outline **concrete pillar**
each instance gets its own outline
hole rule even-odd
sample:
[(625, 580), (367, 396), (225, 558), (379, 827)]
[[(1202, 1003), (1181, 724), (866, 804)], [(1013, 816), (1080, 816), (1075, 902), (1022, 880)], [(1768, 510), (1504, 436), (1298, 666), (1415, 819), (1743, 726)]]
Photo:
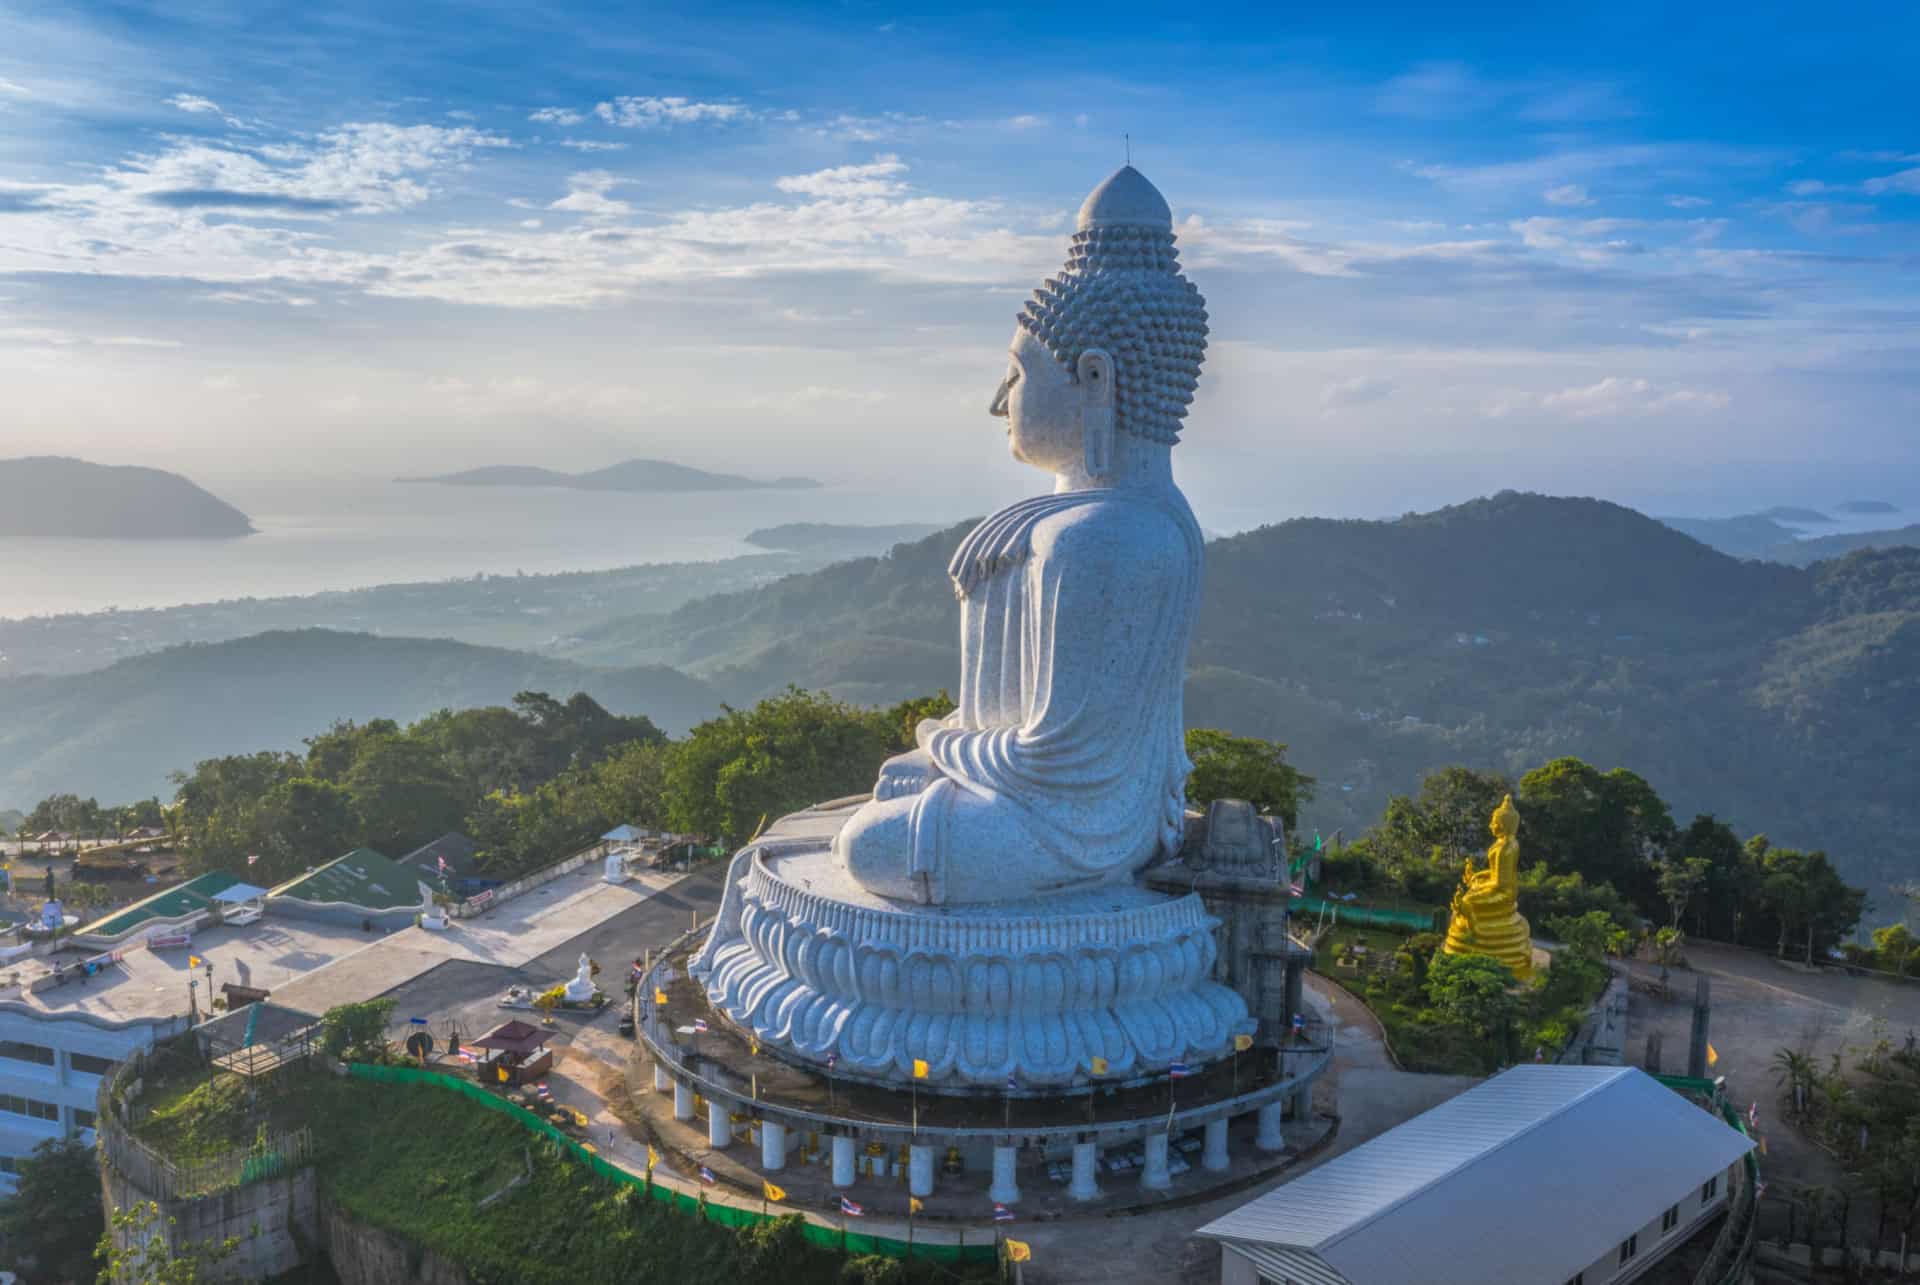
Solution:
[(1696, 993), (1693, 1008), (1691, 1034), (1688, 1061), (1688, 1076), (1696, 1079), (1708, 1077), (1708, 1064), (1706, 1054), (1708, 1044), (1711, 1005), (1710, 990), (1710, 978), (1704, 974), (1697, 976)]
[(1089, 1201), (1100, 1198), (1101, 1193), (1096, 1181), (1097, 1145), (1091, 1141), (1075, 1142), (1072, 1151), (1072, 1176), (1068, 1193), (1071, 1198), (1081, 1201)]
[(718, 1150), (726, 1148), (731, 1140), (729, 1113), (724, 1105), (717, 1101), (710, 1099), (707, 1104), (708, 1110), (708, 1142), (711, 1149)]
[(653, 1087), (656, 1092), (665, 1092), (671, 1087), (672, 1083), (663, 1063), (656, 1061), (653, 1067)]
[(1277, 1151), (1283, 1149), (1285, 1144), (1281, 1126), (1282, 1122), (1283, 1105), (1282, 1101), (1272, 1101), (1259, 1108), (1257, 1116), (1258, 1128), (1256, 1138), (1256, 1148), (1266, 1151)]
[(1204, 1130), (1204, 1146), (1202, 1158), (1202, 1168), (1210, 1172), (1223, 1172), (1231, 1166), (1228, 1151), (1228, 1119), (1217, 1119), (1206, 1124)]
[(926, 1144), (912, 1144), (909, 1149), (909, 1194), (920, 1199), (931, 1195), (934, 1185), (935, 1164), (933, 1146)]
[(763, 1119), (761, 1123), (762, 1145), (762, 1167), (767, 1170), (777, 1170), (784, 1167), (787, 1154), (787, 1134), (785, 1124)]
[(1011, 1206), (1019, 1201), (1021, 1195), (1016, 1176), (1018, 1149), (1012, 1145), (996, 1145), (993, 1150), (992, 1163), (992, 1180), (989, 1192), (989, 1200)]
[(1142, 1187), (1151, 1190), (1164, 1190), (1170, 1186), (1168, 1162), (1169, 1137), (1166, 1132), (1148, 1134), (1144, 1140), (1144, 1154), (1145, 1162), (1141, 1182)]
[(1294, 1120), (1301, 1121), (1309, 1119), (1311, 1115), (1311, 1083), (1303, 1086), (1292, 1094), (1289, 1103), (1289, 1113)]
[(674, 1103), (673, 1114), (675, 1119), (684, 1122), (691, 1121), (694, 1117), (694, 1095), (690, 1085), (682, 1081), (674, 1081), (673, 1086)]
[(1289, 1029), (1293, 1016), (1298, 1013), (1304, 1013), (1303, 1002), (1303, 985), (1304, 961), (1289, 953), (1285, 968), (1285, 992), (1283, 1021)]
[(855, 1155), (855, 1139), (847, 1135), (832, 1135), (831, 1140), (831, 1183), (836, 1187), (850, 1187), (856, 1182)]

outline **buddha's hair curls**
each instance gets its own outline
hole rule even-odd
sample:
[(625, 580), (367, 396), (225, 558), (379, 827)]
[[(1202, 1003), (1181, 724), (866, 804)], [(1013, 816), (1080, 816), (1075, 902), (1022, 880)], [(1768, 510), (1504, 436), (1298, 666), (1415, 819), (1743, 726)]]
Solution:
[(1197, 288), (1180, 273), (1173, 232), (1145, 225), (1095, 227), (1074, 234), (1067, 264), (1059, 276), (1048, 278), (1018, 316), (1018, 322), (1072, 372), (1086, 349), (1104, 349), (1114, 360), (1115, 427), (1143, 438), (1172, 445), (1179, 440), (1180, 427), (1197, 387), (1208, 331), (1204, 300)]

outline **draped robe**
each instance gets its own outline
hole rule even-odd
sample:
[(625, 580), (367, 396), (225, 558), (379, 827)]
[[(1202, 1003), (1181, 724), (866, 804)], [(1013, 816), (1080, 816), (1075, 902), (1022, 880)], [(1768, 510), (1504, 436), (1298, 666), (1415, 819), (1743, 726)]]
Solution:
[(1184, 783), (1191, 766), (1184, 749), (1182, 685), (1203, 559), (1201, 531), (1182, 495), (1171, 486), (1157, 491), (1089, 489), (1020, 501), (986, 520), (961, 543), (949, 570), (962, 604), (960, 689), (957, 710), (939, 725), (923, 725), (919, 739), (937, 774), (927, 788), (910, 798), (866, 806), (910, 808), (909, 871), (934, 903), (1001, 900), (1130, 877), (1159, 853), (1177, 848), (1184, 829)]

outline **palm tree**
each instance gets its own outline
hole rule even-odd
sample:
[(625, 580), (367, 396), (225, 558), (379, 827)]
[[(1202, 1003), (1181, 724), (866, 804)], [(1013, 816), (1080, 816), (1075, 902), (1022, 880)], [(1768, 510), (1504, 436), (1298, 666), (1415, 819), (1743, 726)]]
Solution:
[(1795, 1113), (1804, 1117), (1809, 1103), (1809, 1094), (1817, 1073), (1812, 1057), (1785, 1047), (1777, 1051), (1772, 1060), (1775, 1080), (1789, 1092)]

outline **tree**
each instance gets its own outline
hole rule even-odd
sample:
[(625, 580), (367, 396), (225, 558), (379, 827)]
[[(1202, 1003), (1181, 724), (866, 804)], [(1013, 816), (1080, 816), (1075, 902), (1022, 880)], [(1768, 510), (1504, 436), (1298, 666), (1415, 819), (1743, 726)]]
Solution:
[(51, 796), (39, 802), (27, 816), (21, 827), (22, 832), (33, 834), (54, 830), (85, 837), (98, 837), (108, 828), (99, 805), (94, 798), (82, 799), (70, 792)]
[(1910, 965), (1920, 960), (1920, 942), (1904, 924), (1893, 924), (1875, 930), (1872, 935), (1877, 965), (1904, 977)]
[(15, 1192), (0, 1205), (0, 1238), (11, 1254), (31, 1259), (34, 1279), (81, 1280), (89, 1278), (93, 1251), (105, 1228), (99, 1173), (91, 1151), (72, 1139), (46, 1140), (37, 1145), (31, 1155), (20, 1160)]
[(324, 1013), (321, 1020), (319, 1042), (321, 1051), (331, 1057), (344, 1059), (375, 1054), (385, 1049), (387, 1025), (397, 1002), (391, 997), (335, 1006)]
[(1687, 858), (1707, 861), (1707, 870), (1703, 886), (1688, 901), (1693, 917), (1692, 932), (1697, 936), (1738, 943), (1749, 942), (1755, 895), (1760, 880), (1757, 865), (1730, 826), (1710, 815), (1701, 814), (1676, 838), (1671, 848)]
[(747, 710), (727, 708), (721, 716), (698, 725), (676, 746), (666, 772), (665, 795), (669, 821), (676, 828), (739, 843), (749, 837), (761, 823), (818, 802), (871, 790), (882, 762), (895, 745), (894, 728), (885, 712), (856, 708), (825, 695), (792, 688)]
[(1425, 989), (1436, 1013), (1443, 1019), (1461, 1027), (1483, 1041), (1490, 1071), (1506, 1056), (1513, 1022), (1523, 1008), (1514, 991), (1518, 981), (1505, 965), (1489, 957), (1475, 954), (1438, 954), (1431, 959)]
[(1591, 883), (1610, 883), (1643, 910), (1657, 903), (1652, 862), (1661, 856), (1676, 833), (1668, 807), (1645, 779), (1622, 767), (1604, 773), (1577, 758), (1563, 757), (1525, 774), (1519, 782), (1520, 796), (1515, 800), (1524, 821), (1526, 851), (1560, 871), (1578, 871)]
[[(111, 1232), (101, 1236), (94, 1254), (104, 1266), (99, 1278), (101, 1285), (201, 1285), (225, 1278), (215, 1269), (240, 1249), (239, 1237), (222, 1241), (184, 1242), (175, 1248), (161, 1228), (158, 1204), (148, 1200), (111, 1214)], [(115, 1245), (116, 1239), (124, 1242), (124, 1248)]]
[(1690, 898), (1706, 881), (1711, 863), (1705, 858), (1670, 857), (1658, 865), (1657, 884), (1661, 897), (1668, 902), (1671, 913), (1670, 926), (1678, 931), (1681, 917)]
[(445, 769), (430, 746), (401, 735), (385, 735), (373, 738), (362, 746), (343, 782), (350, 797), (366, 843), (390, 854), (404, 853), (460, 825), (469, 806), (452, 774)]
[(1219, 798), (1237, 798), (1251, 803), (1257, 810), (1281, 818), (1289, 834), (1296, 826), (1299, 803), (1312, 798), (1314, 780), (1285, 762), (1286, 745), (1256, 738), (1235, 736), (1217, 729), (1195, 728), (1186, 731), (1186, 751), (1194, 766), (1186, 785), (1187, 803), (1200, 809)]
[(351, 794), (345, 786), (324, 779), (298, 777), (275, 784), (260, 801), (253, 818), (254, 848), (262, 863), (249, 871), (258, 881), (279, 882), (362, 844), (362, 824)]
[(1603, 911), (1590, 911), (1578, 916), (1567, 916), (1548, 919), (1544, 925), (1568, 950), (1578, 957), (1595, 962), (1604, 960), (1617, 929), (1612, 918)]
[(1746, 849), (1760, 871), (1759, 919), (1772, 925), (1778, 953), (1785, 958), (1789, 942), (1804, 943), (1804, 962), (1811, 965), (1816, 957), (1853, 930), (1866, 906), (1865, 890), (1846, 885), (1823, 852), (1774, 847), (1762, 834), (1749, 839)]

